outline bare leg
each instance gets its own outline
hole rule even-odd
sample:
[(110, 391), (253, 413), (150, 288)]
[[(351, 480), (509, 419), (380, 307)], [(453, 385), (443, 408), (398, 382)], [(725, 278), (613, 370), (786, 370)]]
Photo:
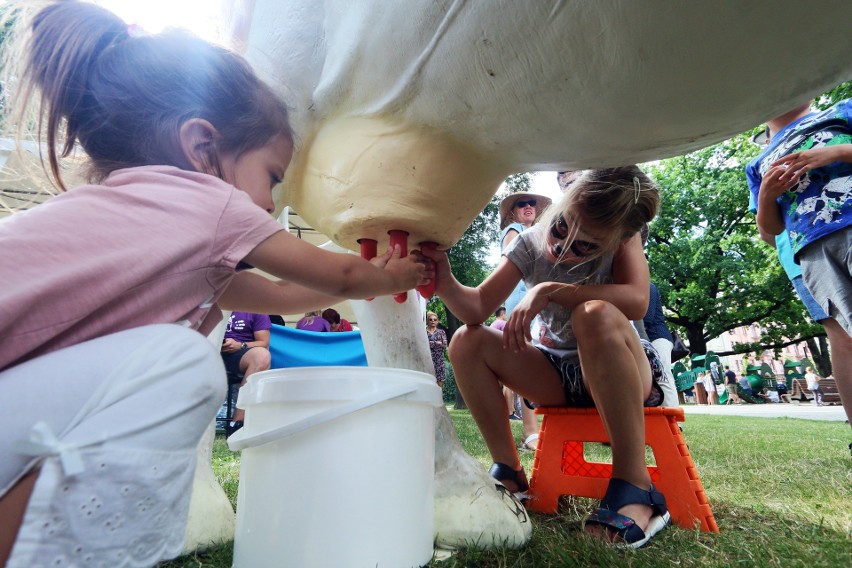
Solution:
[(844, 410), (848, 419), (852, 422), (852, 338), (834, 318), (819, 321), (825, 328), (832, 352), (831, 356), (833, 373)]
[(533, 409), (529, 408), (522, 400), (521, 407), (522, 411), (523, 427), (525, 443), (528, 449), (534, 450), (537, 448), (538, 440), (536, 439), (526, 442), (529, 437), (539, 432), (539, 423), (538, 418)]
[[(252, 374), (269, 369), (271, 364), (271, 355), (268, 349), (261, 347), (253, 347), (246, 352), (240, 360), (240, 370), (244, 376), (241, 386), (245, 385), (248, 379)], [(234, 411), (232, 421), (236, 422), (244, 419), (245, 410), (237, 408)]]
[[(617, 308), (607, 302), (591, 301), (576, 307), (573, 311), (573, 328), (577, 337), (584, 380), (597, 408), (611, 443), (613, 459), (613, 475), (643, 489), (650, 489), (651, 481), (645, 461), (645, 437), (643, 404), (651, 390), (651, 369), (641, 345), (628, 320)], [(617, 512), (634, 519), (640, 528), (646, 529), (654, 510), (647, 505), (629, 504)], [(589, 531), (600, 534), (605, 528), (590, 525)]]
[[(454, 367), (458, 386), (480, 430), (494, 462), (503, 463), (516, 470), (522, 468), (506, 412), (506, 402), (502, 395), (501, 383), (530, 399), (545, 405), (565, 405), (565, 400), (560, 381), (555, 369), (538, 350), (529, 345), (520, 353), (504, 350), (501, 332), (477, 325), (460, 328), (455, 334), (449, 348), (449, 355)], [(506, 486), (512, 492), (518, 488)]]
[(39, 470), (35, 469), (24, 476), (0, 499), (0, 518), (4, 519), (0, 526), (0, 566), (4, 566), (11, 553), (31, 495), (37, 479)]
[(509, 415), (511, 416), (515, 412), (514, 403), (514, 398), (515, 394), (510, 388), (503, 386), (503, 394), (505, 398)]

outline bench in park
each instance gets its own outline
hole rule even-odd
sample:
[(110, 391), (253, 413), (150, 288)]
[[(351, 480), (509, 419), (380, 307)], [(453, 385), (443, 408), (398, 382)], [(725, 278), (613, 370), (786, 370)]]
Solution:
[[(802, 379), (793, 379), (790, 394), (791, 400), (798, 403), (812, 401), (814, 397), (813, 393), (807, 389), (806, 381)], [(824, 395), (823, 403), (827, 404), (840, 404), (840, 395), (834, 378), (822, 378), (819, 383)]]

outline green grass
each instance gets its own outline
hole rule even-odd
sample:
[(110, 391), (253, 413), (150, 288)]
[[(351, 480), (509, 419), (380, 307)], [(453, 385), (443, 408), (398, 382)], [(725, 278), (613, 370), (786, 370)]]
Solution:
[[(459, 551), (448, 560), (429, 565), (444, 568), (466, 567), (657, 566), (719, 566), (839, 567), (852, 566), (852, 462), (848, 447), (851, 437), (849, 424), (782, 418), (750, 418), (691, 414), (683, 424), (684, 433), (721, 532), (715, 535), (672, 527), (654, 539), (651, 545), (639, 551), (625, 550), (584, 538), (581, 533), (582, 520), (597, 504), (588, 498), (565, 498), (558, 516), (531, 514), (534, 525), (532, 541), (521, 550)], [(235, 503), (240, 456), (229, 451), (223, 439), (217, 438), (214, 448), (213, 468), (229, 496)], [(464, 448), (486, 466), (491, 463), (475, 424), (467, 411), (450, 411)], [(231, 548), (228, 544), (209, 551), (162, 564), (160, 568), (231, 567)], [(591, 443), (588, 450), (593, 459), (607, 461), (608, 449)], [(522, 452), (521, 459), (528, 473), (531, 469), (533, 452)], [(511, 423), (519, 446), (522, 439), (520, 422)]]

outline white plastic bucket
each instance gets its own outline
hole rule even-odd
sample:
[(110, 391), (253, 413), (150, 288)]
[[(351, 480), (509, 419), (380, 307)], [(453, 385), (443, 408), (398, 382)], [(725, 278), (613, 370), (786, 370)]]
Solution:
[(234, 568), (291, 567), (306, 568), (355, 567), (404, 568), (428, 565), (433, 553), (434, 525), (434, 408), (442, 404), (441, 392), (431, 375), (410, 370), (366, 367), (314, 367), (270, 370), (253, 375), (239, 393), (238, 406), (246, 410), (244, 427), (227, 440), (232, 450), (242, 450), (233, 563)]

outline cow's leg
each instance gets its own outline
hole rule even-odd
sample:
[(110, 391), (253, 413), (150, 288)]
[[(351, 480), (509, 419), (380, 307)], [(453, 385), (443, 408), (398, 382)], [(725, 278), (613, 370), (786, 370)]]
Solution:
[[(517, 547), (526, 543), (531, 536), (531, 522), (523, 506), (507, 491), (490, 477), (482, 464), (462, 449), (446, 408), (441, 406), (436, 413), (435, 476), (435, 516), (436, 542), (438, 546), (452, 548), (472, 545), (483, 548), (506, 545)], [(377, 298), (371, 302), (359, 301), (352, 302), (362, 334), (369, 364), (373, 366), (403, 368), (434, 374), (423, 321), (415, 294), (410, 291), (408, 301), (401, 304), (388, 297)]]
[(198, 445), (197, 462), (186, 530), (184, 555), (213, 546), (232, 541), (235, 533), (235, 513), (228, 498), (212, 471), (212, 450), (215, 433), (215, 420), (202, 437)]
[[(212, 449), (215, 436), (215, 419), (199, 442), (197, 450), (197, 461), (186, 531), (184, 555), (216, 545), (232, 541), (235, 533), (235, 514), (230, 502), (215, 476), (212, 469)], [(221, 344), (229, 314), (227, 312), (224, 318), (208, 337), (212, 344), (218, 348)], [(223, 383), (223, 401), (227, 387)]]

